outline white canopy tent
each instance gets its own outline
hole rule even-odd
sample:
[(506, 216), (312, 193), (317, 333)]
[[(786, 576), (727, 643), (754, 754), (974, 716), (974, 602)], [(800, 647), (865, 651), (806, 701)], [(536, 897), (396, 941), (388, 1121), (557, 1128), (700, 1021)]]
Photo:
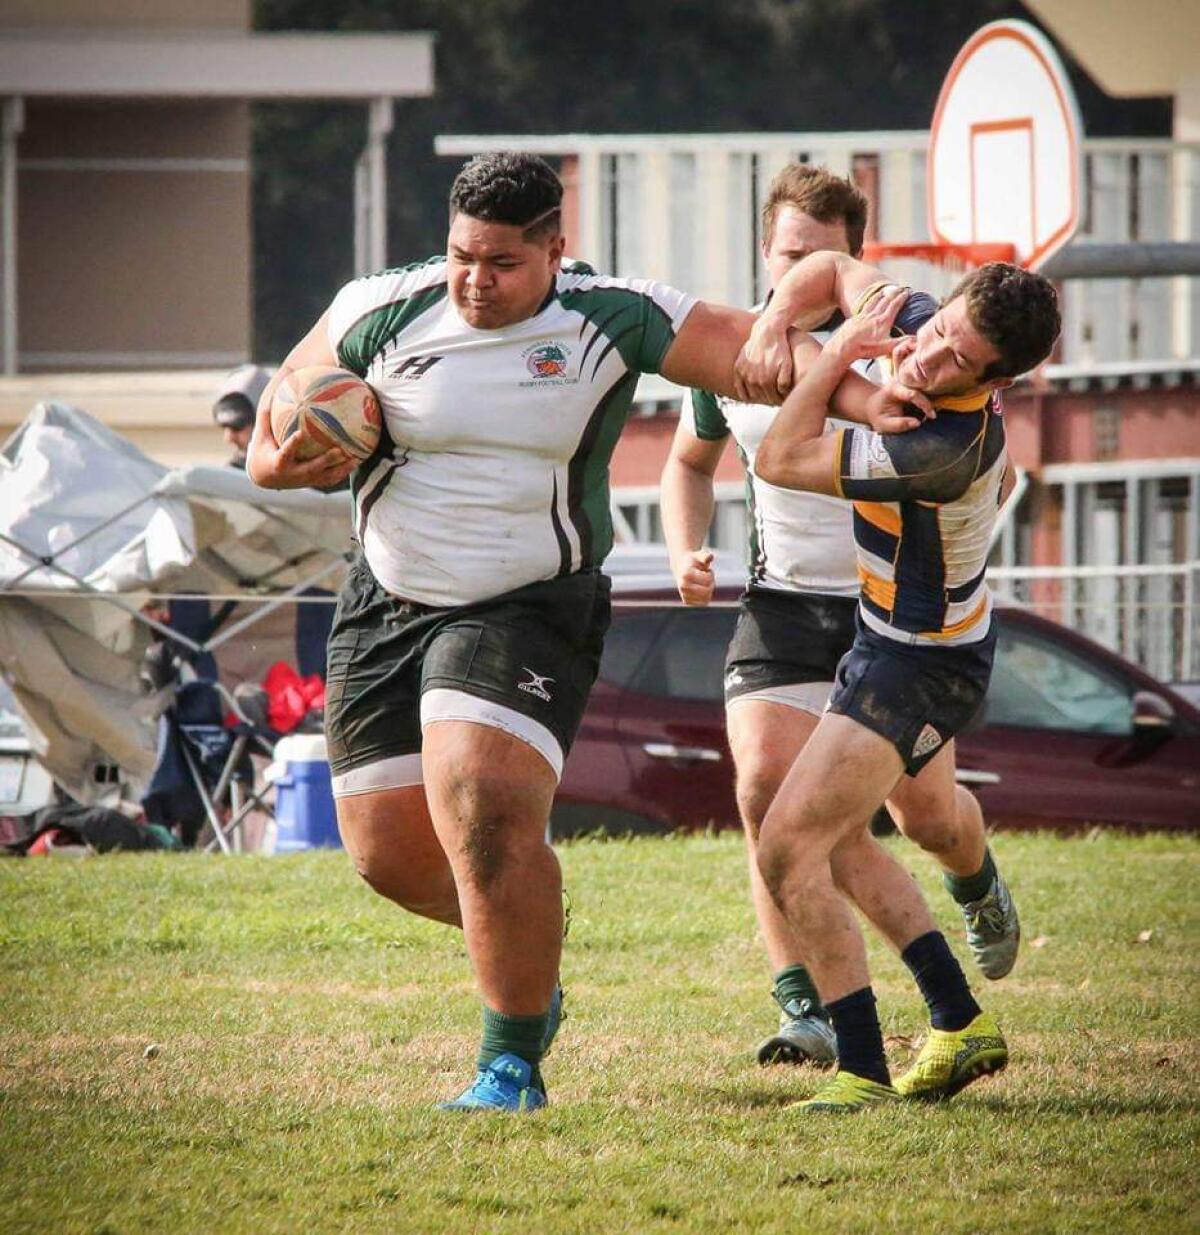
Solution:
[[(115, 764), (135, 787), (145, 784), (155, 765), (155, 718), (165, 700), (144, 694), (137, 672), (154, 632), (169, 636), (198, 654), (223, 648), (218, 667), (227, 685), (259, 676), (272, 660), (293, 658), (295, 601), (309, 588), (338, 589), (351, 545), (350, 495), (263, 491), (237, 469), (200, 467), (167, 470), (87, 413), (58, 403), (39, 403), (0, 451), (0, 673), (9, 684), (38, 759), (76, 800), (92, 803), (109, 788), (95, 771)], [(189, 638), (165, 626), (151, 611), (156, 603), (184, 597), (237, 605), (211, 637)]]

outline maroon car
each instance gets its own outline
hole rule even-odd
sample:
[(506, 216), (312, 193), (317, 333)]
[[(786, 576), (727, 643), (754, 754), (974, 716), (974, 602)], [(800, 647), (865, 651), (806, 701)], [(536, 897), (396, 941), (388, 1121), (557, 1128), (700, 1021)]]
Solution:
[[(1079, 829), (1100, 823), (1136, 828), (1200, 831), (1200, 710), (1129, 662), (1063, 626), (1020, 609), (1001, 607), (999, 640), (991, 685), (982, 713), (958, 741), (959, 779), (977, 793), (989, 826)], [(737, 589), (720, 589), (714, 607), (693, 610), (679, 606), (668, 578), (645, 575), (617, 579), (614, 616), (598, 681), (564, 774), (552, 817), (555, 836), (591, 831), (638, 832), (737, 826), (732, 763), (724, 732), (723, 659), (736, 616)]]

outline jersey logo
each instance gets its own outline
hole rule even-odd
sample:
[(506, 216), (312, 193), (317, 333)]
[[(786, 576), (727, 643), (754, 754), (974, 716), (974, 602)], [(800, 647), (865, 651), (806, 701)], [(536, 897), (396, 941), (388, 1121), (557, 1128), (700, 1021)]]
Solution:
[(431, 356), (412, 356), (407, 358), (392, 371), (390, 376), (394, 378), (405, 378), (416, 381), (444, 357), (440, 355)]
[(912, 758), (917, 759), (937, 749), (943, 743), (943, 738), (931, 724), (926, 724), (917, 738), (912, 751)]
[(545, 687), (556, 680), (551, 677), (540, 675), (527, 667), (523, 667), (523, 671), (530, 675), (530, 681), (518, 683), (517, 688), (523, 691), (534, 695), (547, 702), (551, 701), (551, 695)]
[(569, 364), (570, 349), (566, 344), (558, 342), (548, 342), (534, 345), (526, 349), (522, 354), (527, 370), (537, 381), (522, 385), (566, 384)]

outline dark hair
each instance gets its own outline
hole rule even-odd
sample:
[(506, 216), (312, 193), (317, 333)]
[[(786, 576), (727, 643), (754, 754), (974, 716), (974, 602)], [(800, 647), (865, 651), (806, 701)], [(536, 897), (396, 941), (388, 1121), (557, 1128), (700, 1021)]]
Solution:
[(1008, 263), (992, 261), (967, 274), (955, 287), (943, 303), (947, 304), (960, 296), (966, 297), (968, 320), (1000, 354), (1000, 358), (985, 369), (981, 380), (1016, 377), (1033, 369), (1048, 357), (1061, 330), (1061, 322), (1056, 288), (1043, 276)]
[(560, 229), (563, 188), (558, 176), (545, 160), (533, 154), (502, 151), (473, 157), (460, 171), (453, 182), (449, 199), (451, 218), (461, 212), (479, 220), (515, 225), (528, 229), (523, 239), (530, 240), (548, 232), (556, 233)]
[(792, 162), (782, 169), (771, 182), (761, 215), (763, 243), (769, 243), (780, 206), (789, 205), (822, 223), (844, 222), (850, 255), (856, 257), (861, 254), (868, 215), (867, 197), (849, 180), (835, 175), (823, 167)]

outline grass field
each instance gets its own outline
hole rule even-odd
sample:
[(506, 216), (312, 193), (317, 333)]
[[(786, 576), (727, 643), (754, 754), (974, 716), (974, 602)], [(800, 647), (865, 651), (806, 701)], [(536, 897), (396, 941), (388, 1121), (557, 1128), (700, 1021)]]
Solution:
[[(533, 1117), (449, 1117), (430, 1108), (462, 1087), (472, 1064), (478, 1016), (460, 937), (396, 911), (360, 886), (341, 853), (262, 858), (139, 855), (0, 863), (0, 1231), (6, 1232), (672, 1232), (1176, 1232), (1200, 1230), (1200, 995), (1198, 985), (1200, 846), (1194, 839), (998, 837), (996, 851), (1020, 901), (1027, 943), (1014, 975), (982, 993), (1008, 1030), (1013, 1064), (941, 1108), (897, 1106), (850, 1119), (801, 1117), (789, 1104), (812, 1091), (819, 1073), (756, 1067), (751, 1047), (772, 1025), (767, 976), (748, 906), (739, 839), (728, 836), (565, 845), (561, 853), (575, 907), (565, 966), (569, 1017), (546, 1069), (552, 1108)], [(876, 985), (893, 1064), (906, 1062), (923, 1023), (922, 1007), (899, 961), (873, 945)], [(964, 963), (961, 928), (925, 857), (890, 841), (921, 880)]]

